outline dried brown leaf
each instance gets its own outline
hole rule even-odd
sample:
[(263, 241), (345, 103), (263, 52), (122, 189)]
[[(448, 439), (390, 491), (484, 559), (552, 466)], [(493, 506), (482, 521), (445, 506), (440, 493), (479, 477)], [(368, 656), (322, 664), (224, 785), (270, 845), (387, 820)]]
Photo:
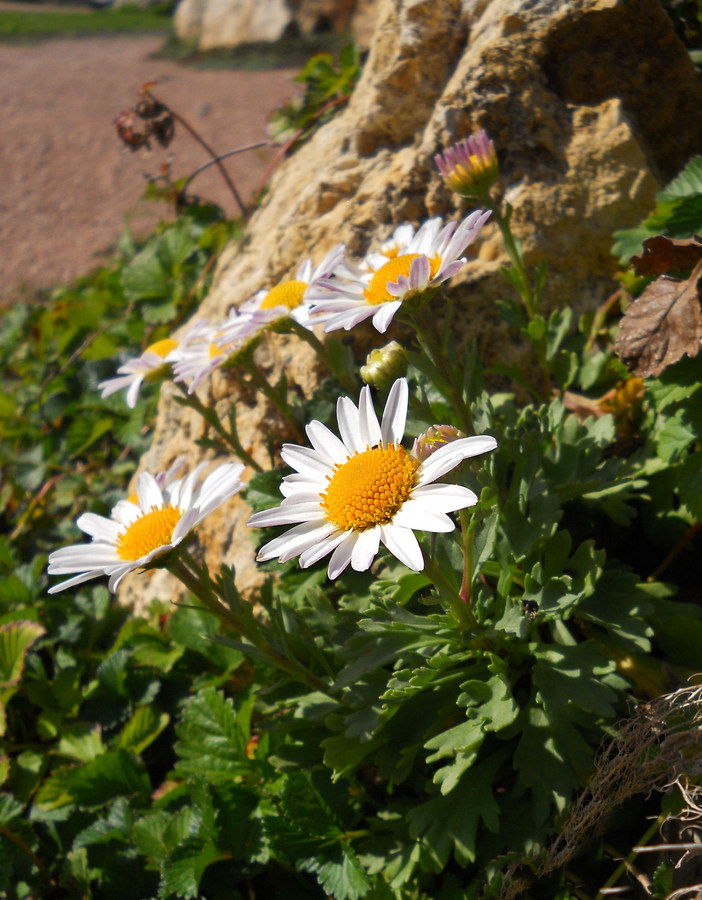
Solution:
[(643, 253), (639, 256), (633, 256), (630, 261), (639, 275), (659, 275), (678, 270), (686, 271), (692, 269), (702, 257), (702, 239), (696, 235), (688, 239), (673, 239), (660, 235), (646, 239), (643, 243)]
[(673, 279), (667, 276), (661, 276), (648, 286), (639, 298), (630, 304), (622, 318), (614, 344), (614, 351), (634, 375), (644, 378), (658, 375), (685, 355), (694, 358), (698, 353), (702, 344), (702, 311), (700, 307), (700, 283), (702, 279), (702, 260), (697, 263), (688, 280)]

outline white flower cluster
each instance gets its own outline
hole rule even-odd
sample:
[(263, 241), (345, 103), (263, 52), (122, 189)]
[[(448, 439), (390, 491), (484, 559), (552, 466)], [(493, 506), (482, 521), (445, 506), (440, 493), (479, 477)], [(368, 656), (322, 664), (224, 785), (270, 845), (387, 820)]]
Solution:
[(295, 279), (283, 280), (270, 289), (259, 291), (255, 296), (233, 311), (224, 323), (215, 324), (196, 320), (180, 339), (168, 338), (151, 345), (138, 357), (129, 360), (118, 369), (118, 376), (99, 383), (103, 398), (126, 387), (128, 406), (135, 407), (141, 385), (146, 380), (159, 380), (172, 375), (174, 381), (187, 383), (190, 394), (216, 369), (233, 358), (264, 330), (287, 318), (308, 329), (321, 324), (326, 332), (342, 329), (349, 330), (369, 318), (380, 333), (385, 332), (406, 299), (442, 283), (457, 273), (467, 261), (463, 254), (489, 217), (491, 212), (478, 210), (461, 221), (443, 225), (441, 218), (430, 218), (417, 229), (408, 223), (397, 227), (392, 236), (359, 262), (348, 261), (344, 244), (337, 244), (314, 269), (310, 259), (301, 262)]

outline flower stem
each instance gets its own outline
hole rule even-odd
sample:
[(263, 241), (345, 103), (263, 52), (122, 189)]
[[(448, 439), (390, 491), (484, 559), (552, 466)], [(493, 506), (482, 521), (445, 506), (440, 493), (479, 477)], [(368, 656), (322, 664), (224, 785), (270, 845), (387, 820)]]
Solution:
[(351, 373), (346, 370), (343, 365), (337, 364), (327, 350), (324, 344), (317, 337), (312, 330), (307, 328), (291, 319), (290, 326), (295, 335), (308, 344), (315, 352), (320, 360), (338, 380), (345, 390), (351, 393), (355, 393), (357, 389), (357, 384)]
[(196, 394), (188, 394), (184, 385), (180, 381), (176, 383), (184, 395), (179, 402), (190, 407), (200, 414), (209, 426), (215, 430), (227, 447), (233, 451), (240, 460), (244, 462), (257, 472), (262, 472), (263, 468), (255, 460), (249, 452), (245, 450), (236, 432), (230, 432), (223, 426), (215, 410), (203, 404)]
[(226, 625), (239, 634), (258, 650), (273, 666), (313, 690), (322, 692), (336, 700), (328, 684), (295, 660), (289, 658), (267, 640), (260, 631), (251, 628), (215, 594), (216, 587), (205, 567), (199, 575), (194, 573), (199, 567), (187, 550), (181, 549), (180, 558), (172, 559), (168, 565), (169, 571), (183, 583), (186, 588)]
[(434, 558), (424, 553), (424, 572), (434, 585), (440, 597), (450, 608), (457, 620), (461, 630), (477, 630), (479, 626), (472, 609), (464, 601), (443, 573)]
[(459, 513), (462, 535), (463, 557), (464, 563), (462, 584), (460, 591), (460, 597), (469, 608), (471, 604), (471, 595), (473, 571), (473, 537), (472, 524), (474, 520), (467, 509), (461, 509)]
[(241, 362), (242, 368), (248, 373), (255, 385), (259, 388), (269, 401), (278, 411), (294, 432), (296, 436), (302, 438), (304, 437), (300, 424), (287, 401), (282, 399), (280, 395), (261, 374), (257, 366), (252, 360), (242, 358)]
[(409, 310), (409, 315), (420, 341), (425, 347), (429, 360), (442, 377), (445, 385), (445, 394), (454, 409), (458, 423), (458, 427), (467, 434), (474, 432), (471, 411), (463, 395), (462, 388), (458, 386), (454, 367), (449, 359), (445, 356), (439, 339), (434, 330), (433, 321), (423, 315), (420, 310)]
[[(526, 311), (530, 324), (536, 322), (540, 317), (540, 300), (539, 291), (533, 287), (526, 267), (521, 249), (512, 232), (510, 223), (512, 210), (511, 206), (507, 203), (505, 216), (491, 200), (488, 204), (492, 212), (492, 219), (497, 225), (501, 232), (504, 246), (517, 276), (517, 289)], [(551, 395), (551, 375), (548, 363), (546, 338), (542, 328), (537, 331), (538, 337), (528, 331), (536, 353), (542, 380), (542, 391), (544, 399), (548, 399)]]

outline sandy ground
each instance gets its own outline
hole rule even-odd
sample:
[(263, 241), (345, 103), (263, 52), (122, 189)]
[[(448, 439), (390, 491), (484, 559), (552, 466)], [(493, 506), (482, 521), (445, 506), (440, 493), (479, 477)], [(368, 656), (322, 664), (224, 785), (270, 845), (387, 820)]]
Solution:
[[(134, 233), (146, 233), (159, 218), (168, 217), (167, 206), (139, 203), (148, 175), (156, 175), (167, 160), (176, 178), (188, 174), (208, 159), (205, 153), (181, 128), (168, 150), (128, 152), (117, 139), (112, 121), (124, 109), (133, 104), (142, 83), (157, 81), (153, 92), (190, 122), (217, 152), (221, 153), (265, 138), (265, 126), (270, 113), (296, 91), (292, 69), (261, 72), (195, 70), (172, 61), (149, 58), (161, 47), (164, 38), (152, 35), (56, 40), (30, 46), (0, 45), (0, 173), (0, 304), (5, 305), (22, 298), (22, 288), (45, 287), (66, 282), (98, 265), (122, 232), (127, 214)], [(257, 187), (274, 151), (266, 148), (237, 156), (225, 164), (241, 195), (247, 199)], [(236, 204), (212, 168), (194, 180), (190, 191), (224, 206), (229, 214), (236, 214)]]

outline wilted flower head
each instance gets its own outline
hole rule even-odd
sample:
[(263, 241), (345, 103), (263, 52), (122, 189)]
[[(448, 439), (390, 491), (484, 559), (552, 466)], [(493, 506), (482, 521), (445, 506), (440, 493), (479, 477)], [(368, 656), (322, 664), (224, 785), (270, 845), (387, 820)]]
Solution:
[(151, 93), (151, 89), (156, 82), (147, 82), (142, 87), (139, 93), (139, 99), (133, 108), (121, 112), (114, 122), (119, 138), (132, 152), (142, 147), (150, 148), (150, 139), (154, 137), (161, 146), (167, 147), (173, 138), (175, 131), (175, 120), (171, 110)]
[(396, 341), (392, 341), (383, 347), (372, 350), (368, 356), (366, 363), (360, 370), (360, 375), (365, 383), (381, 389), (388, 388), (398, 378), (404, 375), (407, 370), (407, 359), (403, 347)]
[(412, 451), (412, 455), (421, 462), (425, 460), (442, 447), (452, 442), (467, 437), (464, 433), (454, 426), (436, 424), (429, 427), (426, 432), (416, 438), (413, 445)]
[(435, 155), (435, 162), (448, 187), (463, 198), (476, 198), (484, 202), (490, 187), (495, 181), (499, 173), (498, 161), (494, 146), (485, 131), (481, 129), (477, 133), (447, 149), (441, 154)]

